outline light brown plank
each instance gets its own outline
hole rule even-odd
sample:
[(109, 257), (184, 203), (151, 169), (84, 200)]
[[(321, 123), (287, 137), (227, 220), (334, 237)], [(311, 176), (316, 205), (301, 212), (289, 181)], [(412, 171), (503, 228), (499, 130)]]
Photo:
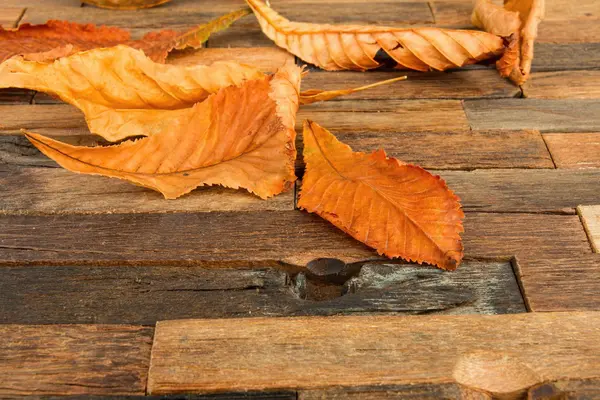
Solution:
[(600, 253), (600, 205), (580, 205), (577, 209), (583, 223), (591, 245), (595, 253)]
[(600, 132), (598, 133), (580, 133), (576, 134), (560, 133), (552, 133), (544, 134), (543, 137), (558, 168), (600, 168)]
[(600, 310), (600, 299), (598, 295), (600, 288), (600, 254), (574, 254), (567, 256), (565, 255), (557, 258), (547, 257), (536, 257), (520, 256), (517, 260), (517, 269), (529, 310), (542, 312), (551, 311), (569, 311)]
[(16, 5), (14, 7), (10, 7), (10, 5), (3, 2), (0, 8), (0, 25), (4, 28), (12, 28), (16, 27), (19, 20), (23, 14), (25, 10), (22, 6), (22, 4)]
[(466, 113), (470, 124), (473, 129), (536, 129), (542, 132), (587, 132), (600, 130), (600, 100), (588, 100), (570, 99), (566, 100), (544, 99), (497, 99), (491, 100), (483, 99), (481, 100), (465, 100), (464, 104)]
[(591, 19), (600, 18), (600, 4), (594, 0), (579, 0), (575, 2), (568, 0), (554, 0), (546, 4), (545, 13), (545, 19), (550, 20), (568, 20), (575, 21), (585, 19)]
[(170, 54), (167, 63), (175, 65), (209, 65), (215, 62), (222, 61), (230, 61), (252, 65), (264, 72), (273, 72), (287, 63), (295, 63), (294, 56), (282, 49), (273, 47), (267, 47), (265, 48), (206, 48), (174, 52)]
[(54, 104), (50, 105), (0, 105), (0, 135), (10, 135), (19, 134), (22, 128), (38, 133), (54, 136), (81, 136), (90, 135), (89, 130), (87, 128), (83, 114), (76, 108), (72, 106), (64, 104)]
[(598, 43), (600, 35), (600, 18), (577, 18), (579, 19), (559, 20), (545, 20), (539, 25), (537, 43)]
[(55, 7), (61, 7), (80, 8), (82, 4), (80, 0), (3, 0), (2, 2), (3, 6), (12, 7), (36, 7), (40, 6)]
[[(596, 69), (600, 62), (600, 43), (593, 43), (546, 43), (540, 42), (535, 44), (535, 54), (532, 69), (534, 71), (548, 71), (577, 70)], [(574, 25), (578, 25), (575, 21)]]
[(534, 72), (524, 88), (524, 95), (530, 99), (596, 99), (600, 98), (600, 71), (560, 71), (556, 72)]
[(406, 71), (372, 72), (367, 73), (346, 71), (342, 72), (311, 71), (302, 81), (303, 89), (315, 89), (332, 90), (344, 88), (354, 88), (404, 75), (408, 76), (408, 80), (378, 87), (338, 98), (339, 100), (376, 99), (452, 99), (475, 98), (510, 98), (520, 96), (520, 89), (505, 79), (501, 78), (495, 69), (489, 69), (447, 72), (437, 72), (423, 73)]
[[(336, 258), (346, 262), (381, 259), (376, 253), (317, 216), (298, 211), (272, 211), (268, 212), (222, 212), (179, 214), (106, 214), (99, 218), (95, 215), (28, 216), (18, 215), (0, 216), (0, 265), (113, 265), (193, 265), (211, 267), (279, 266), (284, 263), (302, 266), (317, 258)], [(466, 258), (490, 258), (507, 260), (516, 255), (528, 255), (542, 257), (555, 257), (567, 254), (591, 254), (590, 245), (577, 215), (468, 213), (465, 220), (464, 246)]]
[(102, 395), (144, 395), (153, 332), (153, 328), (121, 325), (0, 325), (0, 387), (0, 394), (3, 398), (20, 395), (81, 395), (85, 394)]
[(324, 389), (332, 387), (455, 382), (470, 388), (488, 392), (497, 397), (516, 398), (531, 387), (544, 382), (567, 378), (575, 380), (596, 379), (600, 376), (600, 354), (597, 350), (597, 343), (600, 339), (600, 313), (538, 313), (503, 316), (354, 317), (304, 318), (259, 318), (251, 320), (190, 320), (158, 322), (149, 372), (148, 391), (152, 394), (216, 391), (235, 388), (241, 390), (289, 389)]

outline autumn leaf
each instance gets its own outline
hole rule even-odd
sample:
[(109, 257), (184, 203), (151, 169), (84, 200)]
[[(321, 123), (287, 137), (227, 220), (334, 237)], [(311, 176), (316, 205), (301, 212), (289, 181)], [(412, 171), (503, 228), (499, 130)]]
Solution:
[(396, 68), (405, 68), (422, 71), (435, 70), (443, 70), (462, 66), (500, 55), (504, 50), (503, 40), (495, 35), (478, 31), (456, 30), (424, 27), (420, 28), (403, 29), (386, 27), (347, 25), (327, 25), (291, 22), (283, 17), (259, 0), (246, 0), (252, 9), (261, 26), (263, 32), (278, 45), (305, 61), (326, 70), (366, 70), (379, 67), (380, 63), (376, 59), (377, 52), (384, 50), (397, 64)]
[(534, 43), (537, 36), (537, 28), (543, 18), (545, 9), (544, 0), (505, 0), (504, 7), (497, 6), (488, 0), (476, 0), (471, 20), (474, 25), (494, 34), (505, 37), (509, 43), (503, 56), (496, 65), (501, 75), (510, 79), (521, 86), (529, 79), (534, 52)]
[(132, 10), (145, 8), (149, 8), (164, 4), (169, 2), (173, 0), (82, 0), (84, 3), (96, 6), (102, 8), (120, 10)]
[(219, 62), (209, 66), (178, 66), (156, 63), (146, 57), (142, 51), (121, 45), (113, 48), (101, 48), (79, 53), (50, 62), (34, 62), (25, 60), (21, 57), (14, 57), (0, 64), (0, 88), (13, 87), (40, 91), (54, 95), (78, 108), (84, 113), (90, 131), (110, 141), (116, 141), (132, 136), (147, 136), (163, 131), (168, 122), (156, 110), (167, 110), (188, 109), (196, 103), (203, 101), (210, 95), (227, 86), (238, 86), (247, 80), (265, 78), (264, 74), (252, 67), (230, 62)]
[(301, 92), (299, 97), (301, 105), (308, 105), (317, 102), (330, 100), (337, 97), (349, 95), (361, 91), (403, 80), (407, 80), (407, 75), (399, 77), (374, 83), (374, 84), (367, 85), (355, 88), (343, 89), (326, 91), (318, 89), (312, 89)]
[(287, 65), (271, 76), (248, 81), (240, 86), (229, 86), (188, 109), (156, 112), (165, 122), (162, 131), (152, 136), (107, 147), (85, 147), (69, 145), (34, 133), (26, 132), (27, 138), (41, 151), (65, 168), (75, 172), (103, 175), (123, 179), (159, 191), (168, 199), (174, 199), (202, 185), (220, 185), (232, 188), (244, 188), (262, 198), (268, 198), (290, 188), (295, 179), (294, 166), (296, 155), (294, 126), (297, 110), (301, 68), (294, 65)]
[[(187, 47), (199, 48), (210, 34), (226, 28), (233, 22), (249, 13), (249, 9), (245, 8), (217, 18), (214, 20), (181, 33), (170, 30), (150, 32), (138, 40), (132, 40), (129, 31), (117, 27), (99, 26), (52, 20), (40, 25), (22, 24), (16, 29), (4, 29), (0, 26), (0, 63), (15, 55), (25, 55), (26, 59), (38, 60), (34, 54), (38, 53), (47, 53), (56, 48), (63, 48), (56, 55), (61, 57), (81, 51), (102, 47), (108, 47), (123, 44), (143, 50), (153, 61), (164, 62), (169, 52), (175, 48), (180, 49)], [(66, 49), (70, 49), (70, 53), (65, 53)], [(51, 59), (46, 56), (45, 60)]]
[(414, 165), (406, 164), (394, 158), (388, 158), (383, 150), (368, 154), (353, 152), (350, 147), (340, 142), (329, 132), (314, 122), (306, 121), (304, 125), (304, 159), (306, 167), (298, 204), (301, 209), (316, 213), (353, 237), (389, 257), (399, 257), (420, 263), (425, 262), (436, 265), (443, 269), (454, 270), (460, 263), (463, 256), (463, 247), (459, 234), (463, 231), (462, 220), (464, 216), (457, 196), (450, 191), (443, 180)]

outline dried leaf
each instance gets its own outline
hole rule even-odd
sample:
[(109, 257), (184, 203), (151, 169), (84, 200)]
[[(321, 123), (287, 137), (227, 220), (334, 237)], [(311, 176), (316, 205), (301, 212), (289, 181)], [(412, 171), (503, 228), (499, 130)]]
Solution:
[(344, 25), (326, 25), (306, 23), (290, 22), (259, 0), (246, 0), (253, 10), (264, 33), (278, 45), (305, 61), (326, 70), (366, 70), (379, 67), (380, 63), (375, 60), (377, 52), (383, 49), (397, 64), (396, 68), (406, 68), (422, 71), (433, 70), (444, 70), (470, 64), (502, 54), (504, 47), (503, 40), (495, 35), (478, 31), (455, 30), (425, 27), (421, 28), (403, 29), (387, 27)]
[(545, 6), (544, 0), (506, 0), (503, 8), (496, 5), (489, 0), (476, 0), (472, 16), (473, 24), (489, 32), (505, 37), (508, 42), (507, 49), (502, 58), (496, 63), (501, 76), (508, 77), (516, 83), (520, 85), (526, 82), (530, 74), (533, 55), (534, 42), (537, 35), (537, 27), (543, 18)]
[(308, 105), (317, 102), (330, 100), (337, 97), (347, 95), (372, 88), (383, 85), (407, 79), (407, 76), (400, 76), (402, 77), (395, 78), (356, 88), (325, 91), (317, 89), (312, 89), (301, 92), (299, 97), (301, 105)]
[(132, 10), (145, 8), (149, 8), (164, 4), (172, 0), (82, 0), (84, 3), (96, 6), (102, 8), (120, 10)]
[(294, 163), (296, 157), (294, 125), (298, 106), (298, 92), (301, 68), (289, 64), (272, 76), (248, 81), (241, 86), (229, 86), (188, 109), (155, 111), (165, 122), (163, 130), (153, 136), (106, 147), (89, 147), (73, 146), (33, 133), (25, 133), (30, 141), (41, 151), (67, 169), (77, 172), (103, 175), (123, 179), (159, 191), (168, 199), (174, 199), (202, 185), (221, 185), (232, 188), (244, 188), (262, 198), (273, 196), (289, 188), (295, 180)]
[[(22, 24), (16, 29), (4, 29), (0, 26), (0, 62), (18, 54), (46, 53), (45, 60), (49, 60), (49, 52), (57, 48), (63, 48), (55, 56), (64, 56), (82, 51), (100, 47), (108, 47), (123, 44), (143, 50), (153, 61), (164, 62), (169, 52), (175, 48), (180, 49), (187, 47), (199, 48), (211, 33), (227, 28), (233, 22), (249, 13), (249, 9), (245, 8), (225, 15), (182, 33), (169, 30), (151, 32), (138, 40), (131, 40), (129, 31), (117, 27), (99, 26), (52, 20), (40, 25)], [(69, 53), (65, 54), (66, 45), (71, 45)], [(28, 59), (36, 58), (29, 55)]]
[(298, 205), (309, 212), (314, 212), (357, 239), (374, 248), (381, 254), (391, 257), (399, 257), (420, 263), (425, 262), (436, 265), (443, 269), (454, 270), (460, 263), (463, 256), (463, 248), (460, 236), (464, 216), (457, 196), (450, 191), (443, 180), (416, 166), (403, 163), (393, 158), (388, 158), (383, 150), (368, 154), (353, 152), (350, 147), (340, 142), (329, 132), (314, 122), (308, 121), (304, 125), (304, 157), (306, 168)]
[(132, 136), (147, 136), (163, 131), (167, 122), (155, 110), (167, 110), (186, 109), (203, 100), (220, 89), (232, 85), (238, 86), (248, 79), (262, 79), (265, 75), (252, 67), (230, 62), (219, 62), (209, 66), (178, 66), (155, 63), (138, 50), (123, 45), (110, 48), (101, 48), (75, 54), (49, 63), (27, 61), (20, 57), (14, 57), (0, 64), (0, 88), (14, 87), (42, 91), (56, 96), (80, 109), (85, 115), (90, 131), (110, 141), (116, 141)]

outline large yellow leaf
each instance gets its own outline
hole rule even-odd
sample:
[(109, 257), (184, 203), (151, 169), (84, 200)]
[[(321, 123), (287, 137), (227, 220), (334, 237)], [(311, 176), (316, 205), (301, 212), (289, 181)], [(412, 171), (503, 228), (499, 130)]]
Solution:
[(299, 207), (318, 214), (355, 238), (374, 248), (381, 254), (391, 257), (401, 257), (408, 260), (433, 264), (445, 269), (454, 270), (463, 258), (463, 248), (459, 233), (463, 232), (462, 220), (464, 216), (457, 196), (450, 191), (442, 179), (417, 166), (406, 164), (393, 158), (388, 158), (383, 150), (368, 154), (353, 152), (350, 147), (340, 142), (329, 132), (313, 122), (307, 121), (304, 125), (304, 157), (306, 168), (298, 203)]
[(113, 48), (101, 48), (79, 53), (50, 62), (25, 61), (22, 57), (14, 57), (0, 64), (0, 88), (15, 87), (41, 91), (52, 94), (80, 109), (85, 115), (90, 131), (110, 141), (117, 141), (130, 136), (146, 136), (161, 132), (169, 122), (155, 110), (172, 110), (189, 108), (224, 87), (241, 84), (247, 80), (264, 78), (264, 74), (252, 67), (231, 62), (219, 62), (209, 66), (175, 66), (152, 62), (142, 51), (121, 45)]
[(423, 27), (419, 28), (404, 29), (385, 27), (350, 25), (331, 25), (291, 22), (280, 15), (260, 0), (246, 0), (254, 12), (264, 33), (278, 45), (305, 61), (326, 70), (366, 70), (379, 67), (380, 63), (374, 60), (378, 51), (383, 50), (397, 63), (397, 67), (425, 71), (432, 69), (437, 70), (444, 70), (478, 62), (482, 60), (500, 55), (504, 50), (503, 40), (495, 35), (479, 31), (457, 30)]
[(188, 109), (156, 111), (165, 122), (161, 131), (152, 136), (107, 147), (87, 147), (73, 146), (32, 133), (25, 133), (30, 141), (41, 151), (67, 169), (77, 172), (102, 175), (124, 179), (161, 192), (168, 199), (176, 198), (202, 185), (221, 185), (232, 188), (243, 188), (263, 198), (277, 194), (290, 187), (295, 180), (294, 163), (296, 157), (294, 124), (299, 101), (298, 93), (302, 70), (292, 64), (281, 69), (273, 76), (248, 81), (240, 86), (229, 86)]

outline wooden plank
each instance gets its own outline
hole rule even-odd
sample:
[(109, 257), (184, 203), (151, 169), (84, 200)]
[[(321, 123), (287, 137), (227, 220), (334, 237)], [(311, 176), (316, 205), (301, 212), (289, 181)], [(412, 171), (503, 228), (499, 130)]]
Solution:
[(577, 209), (591, 244), (592, 248), (596, 253), (600, 253), (600, 205), (580, 205)]
[(587, 19), (553, 20), (545, 20), (539, 25), (537, 43), (597, 43), (600, 36), (600, 18), (591, 19)]
[(214, 270), (194, 267), (80, 267), (76, 266), (6, 267), (1, 270), (3, 278), (0, 282), (0, 323), (37, 324), (76, 324), (85, 323), (154, 325), (158, 320), (193, 318), (227, 318), (236, 317), (357, 314), (369, 313), (402, 315), (417, 314), (496, 314), (525, 312), (525, 307), (513, 270), (508, 261), (468, 261), (452, 274), (435, 268), (415, 265), (389, 265), (367, 264), (343, 279), (337, 274), (315, 276), (311, 269), (290, 273), (275, 268)]
[(558, 44), (544, 43), (535, 43), (535, 54), (532, 66), (532, 71), (549, 71), (572, 70), (579, 70), (596, 69), (600, 62), (600, 43), (576, 43)]
[[(12, 215), (0, 217), (0, 265), (113, 265), (192, 265), (208, 267), (221, 267), (278, 266), (282, 263), (303, 266), (316, 258), (336, 258), (346, 262), (380, 259), (375, 252), (317, 216), (298, 211), (273, 211), (269, 212), (222, 212), (183, 214), (107, 214), (99, 218), (93, 215), (33, 216)], [(570, 215), (469, 213), (465, 220), (464, 244), (466, 257), (510, 259), (514, 255), (529, 254), (547, 257), (592, 252), (578, 216)]]
[(13, 28), (17, 26), (18, 22), (23, 14), (25, 10), (22, 6), (22, 3), (14, 7), (9, 7), (10, 5), (3, 2), (0, 8), (0, 26), (7, 28)]
[(589, 19), (595, 19), (600, 17), (600, 4), (594, 0), (580, 0), (575, 3), (569, 0), (555, 0), (546, 4), (545, 13), (545, 18), (548, 20), (572, 20), (570, 21)]
[(0, 395), (4, 398), (11, 396), (36, 395), (75, 395), (90, 394), (99, 395), (144, 394), (152, 340), (153, 329), (148, 327), (109, 325), (32, 325), (0, 325), (0, 375)]
[(282, 49), (273, 47), (267, 47), (265, 48), (206, 48), (172, 52), (169, 56), (167, 63), (175, 65), (209, 65), (215, 62), (222, 61), (230, 61), (252, 65), (264, 72), (274, 72), (287, 63), (295, 63), (294, 56)]
[(408, 80), (359, 92), (352, 95), (338, 98), (339, 100), (376, 99), (452, 99), (475, 98), (511, 98), (520, 96), (521, 92), (519, 88), (505, 79), (501, 78), (495, 69), (489, 69), (446, 72), (437, 72), (423, 73), (407, 71), (383, 72), (372, 71), (367, 73), (346, 71), (342, 72), (311, 71), (302, 81), (303, 89), (316, 89), (331, 90), (358, 87), (385, 80), (402, 75), (408, 75)]
[(11, 88), (5, 89), (0, 89), (0, 104), (29, 104), (31, 103), (36, 92), (30, 90), (26, 90)]
[(40, 6), (55, 7), (61, 7), (80, 8), (82, 4), (80, 0), (16, 0), (3, 0), (2, 2), (3, 6), (10, 7), (36, 7)]
[(472, 24), (470, 19), (473, 8), (473, 3), (465, 1), (452, 1), (432, 0), (430, 3), (436, 25), (440, 25), (445, 27), (449, 27), (465, 29), (475, 29)]
[(74, 174), (66, 170), (55, 168), (15, 168), (0, 165), (0, 182), (5, 189), (0, 194), (0, 214), (24, 213), (45, 214), (79, 213), (84, 214), (117, 213), (209, 212), (218, 211), (253, 211), (294, 210), (294, 192), (290, 190), (280, 195), (264, 200), (244, 190), (227, 189), (219, 186), (198, 188), (191, 193), (175, 201), (167, 201), (160, 193), (137, 186), (121, 180), (89, 175)]
[(148, 391), (152, 394), (216, 391), (235, 388), (243, 390), (286, 389), (323, 389), (348, 386), (374, 386), (396, 384), (457, 383), (476, 390), (489, 392), (493, 397), (518, 398), (531, 387), (547, 381), (597, 379), (600, 375), (600, 354), (597, 350), (597, 343), (600, 339), (600, 313), (536, 313), (501, 316), (354, 317), (260, 318), (249, 320), (192, 320), (159, 322), (157, 326), (148, 381)]
[(578, 134), (558, 133), (551, 133), (542, 135), (545, 141), (555, 163), (558, 168), (600, 168), (600, 133), (582, 133)]
[(518, 257), (517, 263), (519, 276), (527, 303), (530, 310), (542, 312), (551, 311), (569, 311), (600, 310), (600, 300), (598, 296), (600, 288), (600, 254), (573, 254), (568, 256), (565, 255), (557, 258), (545, 257)]
[(536, 98), (543, 99), (596, 99), (600, 98), (600, 71), (559, 71), (557, 72), (534, 72), (524, 88), (524, 93), (526, 97), (532, 99)]
[(0, 122), (0, 135), (12, 135), (20, 133), (21, 128), (38, 133), (55, 136), (81, 136), (90, 134), (87, 128), (83, 114), (76, 108), (70, 105), (62, 104), (55, 104), (53, 105), (0, 105), (0, 114), (3, 118)]
[(586, 100), (570, 99), (566, 100), (516, 99), (496, 99), (490, 100), (483, 99), (479, 100), (465, 100), (464, 104), (466, 113), (472, 129), (536, 129), (542, 132), (587, 132), (600, 130), (600, 100)]

